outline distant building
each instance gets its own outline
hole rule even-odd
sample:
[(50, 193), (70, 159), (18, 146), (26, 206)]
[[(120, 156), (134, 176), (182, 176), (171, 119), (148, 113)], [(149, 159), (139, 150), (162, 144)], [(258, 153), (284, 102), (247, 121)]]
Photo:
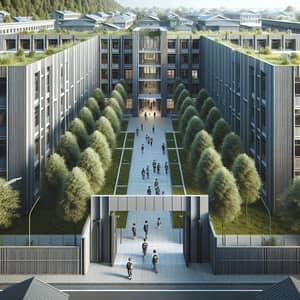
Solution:
[(139, 20), (138, 21), (137, 26), (140, 27), (159, 27), (160, 25), (160, 21), (159, 17), (158, 17), (154, 15), (149, 15)]
[(281, 281), (270, 288), (264, 291), (257, 294), (256, 299), (257, 300), (273, 300), (277, 299), (284, 300), (299, 300), (300, 298), (300, 281), (293, 277), (291, 276), (286, 279)]
[(193, 27), (194, 22), (191, 20), (185, 19), (174, 13), (170, 13), (167, 17), (167, 25), (170, 30), (185, 31), (191, 31)]
[(50, 285), (40, 280), (35, 277), (33, 277), (18, 283), (12, 285), (0, 292), (0, 300), (6, 300), (10, 299), (19, 300), (26, 300), (30, 299), (41, 300), (47, 299), (64, 300), (68, 300), (70, 296), (64, 293)]
[(1, 35), (6, 34), (4, 35), (10, 34), (24, 32), (24, 31), (31, 32), (36, 32), (44, 30), (54, 30), (55, 26), (55, 20), (38, 20), (36, 21), (23, 22), (19, 22), (3, 23), (5, 22), (0, 23), (0, 33)]
[(240, 26), (238, 22), (235, 22), (223, 16), (219, 15), (203, 15), (199, 17), (198, 21), (197, 26), (199, 30), (223, 31), (228, 31), (230, 32), (239, 31)]
[(5, 16), (9, 16), (11, 14), (9, 13), (8, 12), (4, 10), (0, 10), (0, 22), (3, 22)]
[(122, 29), (127, 29), (133, 25), (135, 19), (136, 18), (132, 16), (127, 14), (123, 14), (121, 15), (117, 15), (112, 17), (112, 24), (116, 25), (117, 26)]
[(87, 19), (84, 18), (80, 19), (71, 19), (56, 21), (56, 28), (61, 29), (71, 30), (78, 31), (94, 31), (99, 25), (97, 22), (91, 19), (85, 18)]
[(30, 22), (32, 21), (32, 17), (30, 16), (16, 16), (12, 18), (13, 20), (13, 21), (21, 23), (26, 22)]
[(224, 16), (230, 19), (239, 23), (241, 27), (252, 28), (261, 28), (261, 16), (255, 12), (254, 12), (250, 10), (248, 11), (238, 11), (240, 12), (230, 11), (224, 12)]
[(289, 30), (294, 33), (300, 33), (300, 22), (295, 22), (284, 20), (278, 20), (266, 19), (262, 19), (262, 28), (265, 30), (269, 29), (274, 30), (283, 31), (287, 31)]
[(105, 19), (100, 16), (96, 14), (87, 14), (82, 18), (85, 19), (86, 19), (93, 22), (97, 24), (101, 24), (101, 23), (105, 22)]
[(100, 27), (100, 29), (104, 30), (115, 31), (119, 31), (123, 29), (118, 26), (114, 24), (108, 23), (102, 23)]
[(104, 19), (105, 20), (109, 19), (111, 16), (108, 14), (104, 12), (99, 11), (99, 12), (96, 13), (96, 15), (97, 15)]
[(79, 19), (81, 15), (80, 13), (67, 10), (56, 10), (51, 14), (52, 18), (58, 21), (59, 20), (70, 20)]

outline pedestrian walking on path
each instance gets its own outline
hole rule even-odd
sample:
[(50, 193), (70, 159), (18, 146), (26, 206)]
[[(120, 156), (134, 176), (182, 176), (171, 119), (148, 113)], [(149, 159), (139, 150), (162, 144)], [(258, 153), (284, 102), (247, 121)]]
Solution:
[(153, 124), (152, 129), (152, 133), (155, 133), (155, 126)]
[(147, 179), (149, 179), (150, 173), (148, 164), (146, 168), (146, 173)]
[(128, 258), (128, 261), (126, 265), (128, 275), (128, 279), (131, 280), (132, 280), (133, 274), (133, 261), (132, 263), (131, 258)]
[(154, 116), (154, 120), (156, 117), (156, 112), (154, 112), (154, 115), (153, 113)]
[(149, 135), (147, 134), (146, 133), (145, 138), (148, 144)]
[(163, 156), (165, 153), (165, 145), (166, 144), (162, 143), (162, 148)]
[(152, 165), (153, 169), (153, 173), (157, 172), (156, 171), (156, 168), (157, 164), (155, 160), (153, 160)]
[(141, 147), (141, 152), (143, 155), (144, 151), (144, 144), (142, 144)]
[(145, 220), (144, 227), (143, 227), (145, 235), (145, 239), (147, 240), (148, 235), (149, 225), (147, 220)]
[(143, 130), (143, 124), (142, 122), (140, 126), (141, 130), (142, 132)]
[(139, 134), (139, 128), (136, 128), (136, 136), (140, 135)]
[(146, 239), (145, 238), (142, 244), (142, 249), (144, 258), (145, 257), (147, 253), (148, 245), (148, 243)]
[(157, 165), (157, 173), (159, 176), (160, 172), (161, 166), (159, 162)]
[(160, 190), (159, 186), (156, 186), (155, 189), (156, 195), (160, 195)]
[(155, 178), (154, 185), (155, 188), (159, 185), (158, 180), (159, 179)]
[(151, 136), (150, 140), (150, 144), (152, 147), (153, 142), (153, 138)]
[(132, 226), (132, 231), (133, 239), (136, 239), (136, 225), (134, 222)]
[(165, 162), (165, 167), (164, 165), (165, 168), (165, 172), (167, 176), (168, 173), (168, 167), (169, 169), (168, 164), (169, 163)]
[(144, 119), (147, 120), (147, 112), (145, 112), (144, 115)]
[(151, 188), (152, 187), (148, 186), (147, 193), (147, 195), (151, 195), (152, 193)]
[(143, 167), (141, 173), (142, 177), (143, 181), (145, 178), (145, 174), (146, 172), (144, 168)]
[(157, 252), (154, 248), (153, 252), (152, 259), (153, 268), (155, 273), (159, 273), (158, 272), (157, 266), (159, 262), (159, 257)]
[(157, 219), (157, 228), (160, 229), (161, 224), (161, 220), (159, 216)]

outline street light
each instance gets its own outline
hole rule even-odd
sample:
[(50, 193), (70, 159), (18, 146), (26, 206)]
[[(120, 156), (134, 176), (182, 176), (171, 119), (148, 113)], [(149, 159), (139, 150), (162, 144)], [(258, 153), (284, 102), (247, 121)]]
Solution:
[(31, 208), (29, 214), (29, 223), (28, 238), (28, 245), (30, 248), (31, 244), (31, 239), (30, 241), (31, 237), (31, 215), (33, 211), (33, 210), (36, 206), (40, 199), (40, 197), (38, 197), (34, 204)]

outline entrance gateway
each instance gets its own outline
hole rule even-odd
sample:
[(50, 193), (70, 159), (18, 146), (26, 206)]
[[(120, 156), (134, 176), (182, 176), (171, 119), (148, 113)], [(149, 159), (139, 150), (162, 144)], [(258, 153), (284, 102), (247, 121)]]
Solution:
[(195, 263), (208, 262), (209, 258), (208, 215), (208, 195), (175, 195), (165, 196), (127, 195), (95, 195), (91, 197), (91, 262), (106, 263), (114, 264), (115, 259), (117, 252), (117, 236), (116, 217), (115, 212), (120, 211), (181, 211), (185, 212), (183, 233), (183, 253), (186, 264)]
[(142, 98), (144, 99), (139, 99), (139, 115), (142, 116), (143, 116), (145, 112), (149, 113), (152, 115), (155, 111), (156, 115), (157, 116), (161, 116), (161, 99), (155, 98)]

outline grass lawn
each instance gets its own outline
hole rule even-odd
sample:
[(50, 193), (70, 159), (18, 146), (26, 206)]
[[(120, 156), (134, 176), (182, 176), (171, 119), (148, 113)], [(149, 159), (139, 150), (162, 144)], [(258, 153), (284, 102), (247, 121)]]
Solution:
[(184, 216), (185, 212), (181, 211), (173, 211), (171, 212), (172, 216), (172, 227), (176, 229), (181, 228), (183, 228), (184, 222)]
[(128, 127), (128, 120), (123, 120), (121, 126), (121, 131), (127, 131)]
[(184, 191), (183, 187), (176, 186), (172, 186), (172, 194), (175, 195), (184, 195)]
[(133, 148), (134, 140), (134, 133), (127, 133), (127, 137), (125, 145), (126, 148)]
[(127, 193), (127, 186), (119, 186), (118, 188), (117, 186), (116, 195), (126, 195)]
[(172, 185), (182, 185), (182, 183), (180, 173), (179, 165), (177, 164), (171, 163), (173, 164), (170, 164), (171, 179)]
[(127, 211), (118, 211), (117, 213), (116, 211), (117, 223), (117, 228), (126, 228), (127, 219), (128, 213)]
[(174, 140), (173, 133), (166, 133), (166, 136), (167, 148), (175, 148), (175, 144)]
[(179, 129), (179, 120), (172, 120), (173, 129), (174, 131), (178, 131)]
[(178, 163), (177, 153), (175, 149), (173, 150), (168, 150), (168, 154), (169, 162), (172, 163)]
[(119, 148), (123, 147), (123, 145), (126, 133), (122, 132), (121, 132), (118, 137), (117, 142), (117, 146), (115, 147)]

